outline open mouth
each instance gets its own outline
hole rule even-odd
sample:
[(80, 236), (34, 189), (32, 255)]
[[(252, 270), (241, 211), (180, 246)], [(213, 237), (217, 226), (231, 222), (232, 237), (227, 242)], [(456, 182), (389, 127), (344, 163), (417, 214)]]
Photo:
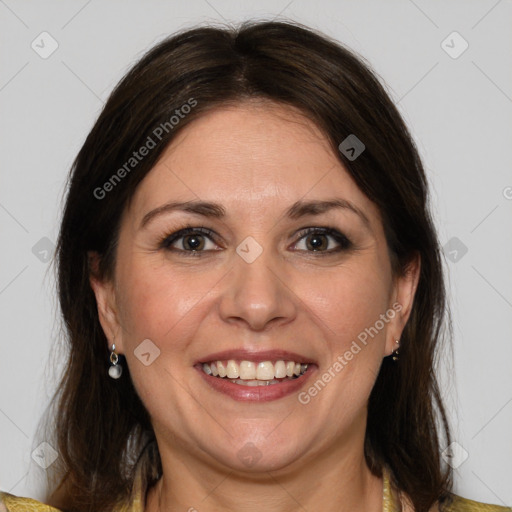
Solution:
[(223, 361), (219, 360), (202, 363), (202, 369), (205, 374), (221, 379), (228, 380), (233, 383), (245, 386), (267, 386), (281, 383), (285, 381), (297, 379), (306, 373), (309, 364), (292, 361), (279, 360), (275, 361), (262, 361), (258, 362), (243, 360), (239, 361), (231, 359)]

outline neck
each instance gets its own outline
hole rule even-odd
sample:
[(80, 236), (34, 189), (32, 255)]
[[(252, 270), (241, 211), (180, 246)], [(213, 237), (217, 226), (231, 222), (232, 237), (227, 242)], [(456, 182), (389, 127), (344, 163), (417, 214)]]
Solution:
[[(148, 493), (145, 512), (167, 512), (181, 510), (192, 512), (254, 512), (264, 510), (271, 512), (291, 512), (299, 509), (329, 512), (382, 512), (383, 480), (373, 475), (367, 467), (363, 456), (357, 457), (351, 452), (340, 458), (341, 454), (336, 450), (318, 455), (299, 467), (253, 474), (243, 473), (205, 465), (203, 461), (193, 460), (175, 452), (169, 457), (162, 457), (164, 475)], [(165, 466), (165, 460), (173, 462)]]

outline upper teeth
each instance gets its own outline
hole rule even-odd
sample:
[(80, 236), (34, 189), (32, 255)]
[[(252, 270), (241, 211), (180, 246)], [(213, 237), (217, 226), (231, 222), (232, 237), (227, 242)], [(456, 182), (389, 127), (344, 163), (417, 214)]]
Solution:
[(279, 360), (273, 363), (271, 361), (255, 362), (243, 360), (240, 363), (234, 360), (226, 361), (215, 361), (208, 363), (203, 363), (203, 371), (209, 375), (221, 377), (226, 377), (230, 379), (263, 380), (271, 380), (275, 378), (282, 378), (302, 375), (306, 370), (308, 365), (294, 362), (295, 361), (287, 361)]

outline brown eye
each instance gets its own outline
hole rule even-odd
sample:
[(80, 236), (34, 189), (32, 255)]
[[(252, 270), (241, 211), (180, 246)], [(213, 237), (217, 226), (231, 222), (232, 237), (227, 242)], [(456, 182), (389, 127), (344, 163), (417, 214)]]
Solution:
[(328, 254), (334, 253), (351, 248), (352, 244), (348, 238), (337, 230), (330, 228), (307, 228), (299, 233), (299, 241), (295, 245), (295, 250), (301, 250), (309, 252), (327, 253)]
[(185, 253), (196, 254), (209, 251), (216, 250), (218, 246), (213, 242), (213, 234), (208, 228), (197, 228), (187, 227), (187, 228), (179, 230), (167, 236), (160, 242), (159, 247), (167, 250)]
[(182, 239), (182, 245), (184, 250), (202, 250), (205, 245), (205, 241), (202, 235), (193, 234), (191, 235), (185, 235)]
[(310, 234), (305, 237), (307, 250), (308, 249), (315, 251), (324, 250), (328, 249), (329, 242), (328, 237), (324, 234), (320, 234), (314, 233), (316, 234)]

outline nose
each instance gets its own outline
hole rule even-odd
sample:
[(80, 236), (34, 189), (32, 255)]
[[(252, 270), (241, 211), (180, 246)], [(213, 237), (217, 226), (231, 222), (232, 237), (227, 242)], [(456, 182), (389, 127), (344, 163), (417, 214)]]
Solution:
[(272, 265), (271, 256), (267, 256), (265, 250), (254, 262), (248, 263), (238, 256), (234, 255), (235, 262), (224, 282), (225, 288), (220, 303), (220, 314), (223, 320), (229, 323), (239, 323), (244, 324), (254, 331), (263, 331), (275, 325), (288, 323), (295, 318), (297, 311), (297, 299), (284, 274), (276, 264)]

